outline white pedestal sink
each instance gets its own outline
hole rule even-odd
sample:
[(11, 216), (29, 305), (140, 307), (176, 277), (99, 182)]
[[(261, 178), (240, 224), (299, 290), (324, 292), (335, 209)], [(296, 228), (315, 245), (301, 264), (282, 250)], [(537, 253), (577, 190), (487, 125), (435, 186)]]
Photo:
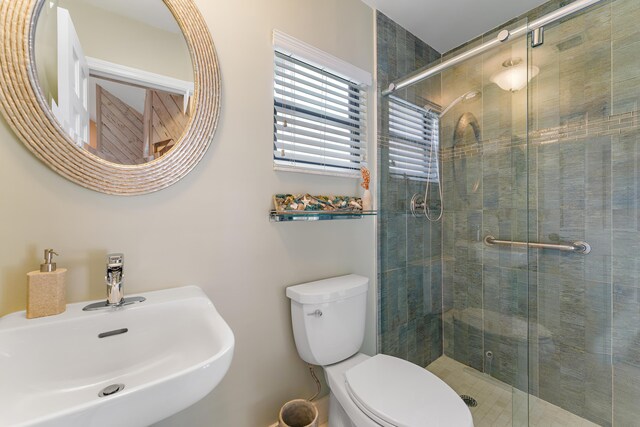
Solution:
[[(147, 298), (145, 302), (120, 308), (88, 312), (81, 310), (87, 303), (69, 304), (65, 313), (55, 316), (27, 320), (24, 312), (13, 313), (0, 319), (0, 426), (94, 427), (105, 426), (146, 426), (172, 415), (200, 400), (216, 387), (228, 370), (233, 356), (234, 338), (232, 331), (200, 288), (192, 286), (138, 294)], [(99, 397), (100, 391), (112, 392), (118, 384), (125, 388), (107, 396)]]

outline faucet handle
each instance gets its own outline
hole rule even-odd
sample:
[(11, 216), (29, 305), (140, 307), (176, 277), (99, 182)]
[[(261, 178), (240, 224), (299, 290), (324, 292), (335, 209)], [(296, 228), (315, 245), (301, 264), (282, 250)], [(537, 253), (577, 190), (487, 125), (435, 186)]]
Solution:
[(111, 286), (122, 283), (124, 274), (123, 270), (124, 260), (124, 255), (121, 253), (113, 253), (107, 255), (107, 266), (106, 271), (105, 280), (108, 286)]
[(124, 263), (124, 257), (123, 253), (113, 253), (107, 255), (107, 268), (118, 268), (118, 267), (122, 268)]
[(124, 276), (123, 272), (124, 256), (122, 253), (113, 253), (107, 255), (107, 266), (105, 279), (107, 286), (107, 304), (113, 306), (119, 306), (123, 304), (124, 298), (124, 293), (123, 286)]

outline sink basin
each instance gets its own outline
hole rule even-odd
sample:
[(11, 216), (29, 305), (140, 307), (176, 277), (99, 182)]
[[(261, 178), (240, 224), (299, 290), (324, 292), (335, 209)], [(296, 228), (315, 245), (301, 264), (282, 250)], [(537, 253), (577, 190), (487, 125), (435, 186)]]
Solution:
[[(88, 312), (81, 310), (87, 303), (69, 304), (65, 313), (55, 316), (27, 320), (24, 312), (12, 313), (0, 319), (0, 426), (58, 426), (62, 427), (117, 426), (146, 426), (176, 413), (203, 398), (221, 381), (230, 366), (234, 348), (234, 337), (232, 331), (200, 288), (190, 286), (139, 294), (147, 298), (145, 302), (120, 308)], [(116, 386), (111, 385), (124, 385), (119, 392)], [(98, 396), (105, 389), (106, 396)]]

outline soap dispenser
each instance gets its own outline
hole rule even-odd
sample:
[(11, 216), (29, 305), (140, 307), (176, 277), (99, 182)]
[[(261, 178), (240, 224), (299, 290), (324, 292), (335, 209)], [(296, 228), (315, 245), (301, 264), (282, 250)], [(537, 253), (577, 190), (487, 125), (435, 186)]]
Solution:
[(44, 254), (44, 263), (40, 265), (40, 270), (27, 273), (28, 279), (26, 316), (28, 319), (60, 314), (66, 310), (66, 290), (65, 283), (66, 269), (62, 268), (58, 269), (55, 262), (53, 262), (53, 255), (59, 255), (52, 249), (45, 249)]

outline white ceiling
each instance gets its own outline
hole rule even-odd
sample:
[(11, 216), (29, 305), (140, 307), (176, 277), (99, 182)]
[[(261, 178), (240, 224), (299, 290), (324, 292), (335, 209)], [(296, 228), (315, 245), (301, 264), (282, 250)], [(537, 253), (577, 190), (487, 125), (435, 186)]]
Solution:
[(441, 53), (445, 53), (450, 50), (546, 2), (548, 0), (361, 0), (371, 7), (380, 11)]

